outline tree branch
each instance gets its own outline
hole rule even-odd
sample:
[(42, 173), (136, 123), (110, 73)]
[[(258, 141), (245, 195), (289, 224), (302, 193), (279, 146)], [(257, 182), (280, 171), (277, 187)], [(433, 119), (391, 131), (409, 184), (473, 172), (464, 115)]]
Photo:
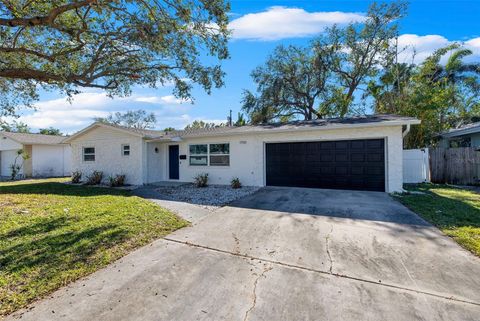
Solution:
[(8, 69), (0, 69), (0, 77), (15, 79), (19, 79), (28, 80), (34, 79), (40, 81), (48, 82), (55, 81), (59, 81), (63, 80), (63, 77), (50, 73), (42, 71), (32, 69), (24, 68), (10, 68)]
[(13, 27), (20, 27), (18, 26), (30, 27), (44, 25), (52, 25), (57, 17), (61, 14), (71, 10), (76, 9), (83, 7), (89, 6), (97, 2), (97, 0), (83, 0), (85, 1), (75, 2), (54, 8), (47, 15), (28, 18), (16, 18), (8, 19), (0, 18), (0, 25), (4, 26)]
[(11, 53), (22, 53), (36, 56), (40, 58), (45, 59), (49, 61), (53, 62), (53, 60), (51, 56), (32, 50), (25, 48), (16, 48), (4, 47), (0, 47), (0, 52)]

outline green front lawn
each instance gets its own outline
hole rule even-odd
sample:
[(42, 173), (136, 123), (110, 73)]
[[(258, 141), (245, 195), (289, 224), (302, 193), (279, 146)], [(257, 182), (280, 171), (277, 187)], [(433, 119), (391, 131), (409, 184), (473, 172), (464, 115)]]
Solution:
[(480, 194), (466, 189), (462, 189), (444, 185), (424, 184), (408, 187), (407, 190), (423, 192), (425, 195), (411, 194), (398, 195), (397, 199), (412, 210), (437, 227), (444, 233), (452, 238), (463, 247), (467, 249), (476, 255), (480, 257)]
[(15, 182), (0, 182), (0, 315), (8, 314), (49, 293), (64, 285), (101, 268), (135, 249), (188, 224), (170, 212), (150, 202), (134, 196), (130, 196), (129, 192), (110, 189), (67, 185), (60, 183), (63, 179), (49, 179)]

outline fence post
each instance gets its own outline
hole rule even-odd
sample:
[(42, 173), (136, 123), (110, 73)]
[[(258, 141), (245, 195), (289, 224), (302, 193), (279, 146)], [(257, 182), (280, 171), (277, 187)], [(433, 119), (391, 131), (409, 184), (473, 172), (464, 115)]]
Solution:
[(422, 148), (423, 154), (423, 158), (424, 172), (425, 182), (431, 182), (431, 176), (430, 163), (429, 159), (430, 159), (429, 153), (429, 149), (428, 148), (424, 148), (423, 150)]

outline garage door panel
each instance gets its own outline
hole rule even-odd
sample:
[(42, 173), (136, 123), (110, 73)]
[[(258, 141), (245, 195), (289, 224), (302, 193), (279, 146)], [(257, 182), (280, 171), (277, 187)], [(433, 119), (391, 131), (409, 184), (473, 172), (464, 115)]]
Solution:
[(318, 143), (320, 147), (320, 149), (324, 150), (327, 149), (325, 150), (330, 150), (334, 149), (335, 146), (335, 142), (321, 142), (319, 143)]
[(353, 140), (295, 143), (266, 143), (266, 184), (273, 186), (288, 186), (366, 190), (385, 191), (385, 165), (384, 140), (379, 138), (374, 140)]
[(336, 153), (335, 156), (335, 161), (338, 162), (347, 162), (349, 159), (349, 155), (346, 153)]
[(350, 158), (351, 162), (364, 162), (365, 160), (365, 154), (356, 152), (357, 153), (351, 153)]
[(339, 176), (335, 177), (335, 184), (339, 187), (343, 186), (350, 183), (351, 179), (347, 176)]
[(324, 188), (327, 186), (333, 186), (335, 184), (335, 180), (333, 176), (330, 176), (326, 177), (322, 177), (319, 181), (321, 187)]
[[(335, 155), (330, 153), (321, 153), (320, 156), (320, 161), (323, 162), (331, 162), (335, 161)], [(318, 156), (319, 155), (315, 156), (318, 157)]]
[(381, 176), (383, 174), (384, 170), (380, 168), (380, 166), (376, 167), (367, 167), (365, 173), (366, 175)]
[(338, 150), (345, 150), (349, 149), (349, 141), (337, 141), (339, 142), (335, 142), (335, 149)]
[(338, 175), (348, 175), (349, 173), (349, 168), (347, 166), (341, 167), (337, 167), (339, 166), (335, 167), (335, 174)]
[(366, 148), (369, 149), (383, 149), (384, 144), (384, 140), (383, 139), (379, 140), (381, 139), (377, 140), (366, 140)]
[(368, 163), (369, 162), (382, 162), (384, 158), (384, 154), (376, 153), (369, 153), (366, 155)]
[(321, 147), (317, 144), (313, 143), (314, 144), (310, 143), (307, 143), (306, 146), (306, 151), (309, 153), (316, 153), (320, 148)]
[(316, 176), (320, 176), (321, 178), (322, 170), (321, 172), (321, 167), (319, 166), (313, 166), (310, 170), (311, 175)]
[(351, 141), (351, 149), (353, 150), (357, 149), (364, 150), (365, 148), (365, 142), (361, 140), (359, 141)]
[(323, 175), (334, 175), (335, 173), (335, 166), (331, 165), (329, 166), (324, 166), (320, 167), (320, 173)]
[(359, 167), (355, 166), (352, 166), (351, 169), (351, 174), (354, 175), (364, 175), (365, 173), (365, 168), (363, 166)]

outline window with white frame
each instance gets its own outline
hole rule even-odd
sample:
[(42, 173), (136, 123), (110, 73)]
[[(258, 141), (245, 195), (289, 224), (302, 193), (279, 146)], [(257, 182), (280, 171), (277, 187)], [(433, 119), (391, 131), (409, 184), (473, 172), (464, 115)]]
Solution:
[(83, 147), (83, 161), (87, 162), (94, 161), (95, 161), (95, 148), (93, 147)]
[(229, 144), (227, 143), (224, 143), (220, 144), (210, 144), (209, 147), (210, 159), (209, 157), (210, 165), (211, 166), (228, 166), (230, 165), (230, 161)]
[(208, 145), (206, 144), (198, 144), (196, 145), (190, 145), (189, 148), (190, 156), (189, 160), (189, 164), (193, 166), (207, 166), (208, 164)]
[(122, 155), (125, 156), (129, 156), (130, 154), (130, 145), (126, 144), (122, 145)]
[(193, 166), (230, 166), (230, 158), (229, 143), (221, 143), (219, 144), (202, 144), (190, 145), (189, 148), (190, 155), (189, 160), (189, 164)]

